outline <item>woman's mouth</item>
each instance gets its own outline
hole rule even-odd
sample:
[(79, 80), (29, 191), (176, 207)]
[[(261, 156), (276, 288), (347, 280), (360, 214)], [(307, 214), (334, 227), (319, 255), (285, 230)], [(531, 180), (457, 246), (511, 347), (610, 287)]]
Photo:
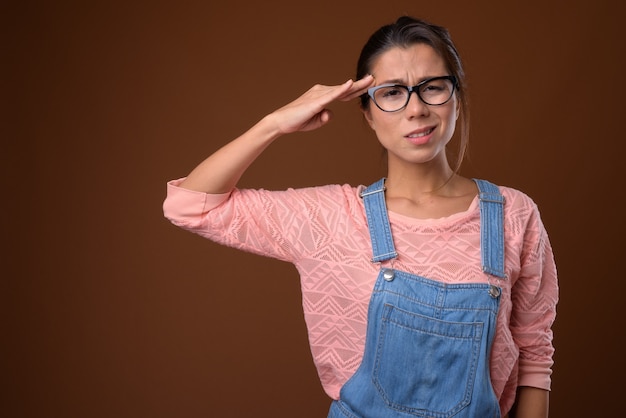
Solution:
[(415, 131), (405, 136), (406, 139), (410, 142), (416, 145), (421, 145), (427, 143), (429, 139), (435, 128), (431, 127), (424, 130)]

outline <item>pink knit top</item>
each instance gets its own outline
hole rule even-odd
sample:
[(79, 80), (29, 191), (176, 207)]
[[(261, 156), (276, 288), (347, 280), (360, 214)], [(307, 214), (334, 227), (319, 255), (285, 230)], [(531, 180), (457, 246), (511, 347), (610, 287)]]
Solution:
[[(164, 205), (165, 216), (176, 225), (224, 245), (293, 263), (300, 273), (304, 312), (313, 359), (325, 391), (332, 399), (338, 399), (340, 389), (358, 368), (363, 355), (369, 298), (380, 266), (371, 262), (372, 252), (363, 203), (359, 195), (362, 186), (335, 185), (282, 191), (250, 190), (234, 190), (228, 194), (212, 195), (186, 190), (177, 186), (181, 180), (168, 182), (168, 193)], [(536, 206), (530, 198), (515, 189), (500, 187), (505, 199), (505, 269), (509, 279), (501, 280), (483, 273), (480, 260), (480, 215), (477, 197), (466, 211), (439, 219), (414, 219), (390, 211), (389, 216), (398, 258), (392, 261), (394, 268), (446, 283), (490, 282), (502, 287), (501, 303), (490, 362), (492, 383), (503, 413), (511, 409), (517, 386), (529, 386), (550, 390), (553, 351), (551, 326), (555, 318), (558, 293), (556, 270), (551, 247)]]

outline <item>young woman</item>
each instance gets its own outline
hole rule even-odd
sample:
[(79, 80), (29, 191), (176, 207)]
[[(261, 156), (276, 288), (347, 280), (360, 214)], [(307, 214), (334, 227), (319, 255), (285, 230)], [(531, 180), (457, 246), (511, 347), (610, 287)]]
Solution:
[[(300, 273), (305, 316), (312, 353), (323, 387), (333, 400), (328, 417), (499, 417), (511, 412), (517, 417), (547, 417), (553, 351), (551, 326), (554, 320), (558, 293), (556, 273), (551, 247), (535, 203), (521, 192), (457, 174), (467, 143), (468, 112), (462, 63), (446, 29), (406, 16), (374, 33), (361, 52), (356, 79), (334, 86), (315, 86), (293, 102), (267, 115), (248, 131), (207, 158), (185, 178), (169, 182), (164, 214), (176, 225), (228, 246), (294, 263)], [(332, 118), (327, 106), (334, 101), (347, 101), (359, 97), (364, 116), (388, 154), (388, 174), (370, 187), (339, 185), (277, 191), (236, 189), (237, 182), (252, 162), (273, 142), (286, 134), (320, 128)], [(458, 122), (461, 126), (460, 148), (454, 165), (448, 161), (447, 148)]]

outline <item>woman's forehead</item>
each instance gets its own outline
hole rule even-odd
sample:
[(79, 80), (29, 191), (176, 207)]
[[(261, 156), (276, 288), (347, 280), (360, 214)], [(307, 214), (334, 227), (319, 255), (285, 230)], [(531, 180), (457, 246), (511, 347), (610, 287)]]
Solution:
[(423, 44), (415, 44), (408, 47), (394, 47), (380, 54), (374, 61), (370, 72), (375, 76), (378, 85), (384, 82), (415, 82), (430, 77), (445, 75), (447, 74), (445, 62), (437, 52), (430, 46)]

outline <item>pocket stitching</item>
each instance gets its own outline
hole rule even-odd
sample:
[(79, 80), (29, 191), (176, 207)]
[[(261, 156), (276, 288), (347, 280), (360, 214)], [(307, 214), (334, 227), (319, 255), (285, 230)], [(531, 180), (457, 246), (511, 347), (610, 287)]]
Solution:
[[(481, 344), (482, 330), (483, 324), (479, 322), (450, 322), (406, 311), (386, 303), (383, 309), (381, 325), (379, 330), (374, 369), (372, 371), (372, 380), (378, 392), (389, 408), (415, 415), (442, 418), (451, 417), (469, 405), (475, 379), (479, 352)], [(462, 396), (458, 403), (451, 409), (444, 412), (412, 407), (394, 402), (387, 396), (387, 392), (379, 378), (379, 373), (384, 349), (388, 324), (425, 335), (431, 335), (448, 339), (467, 340), (471, 351), (471, 357), (469, 371), (465, 384), (465, 389), (461, 392)], [(450, 334), (437, 333), (424, 327), (409, 326), (392, 318), (394, 313), (414, 318), (423, 318), (437, 324), (438, 328), (445, 324), (456, 325), (463, 329), (471, 329), (471, 335), (458, 337)]]

